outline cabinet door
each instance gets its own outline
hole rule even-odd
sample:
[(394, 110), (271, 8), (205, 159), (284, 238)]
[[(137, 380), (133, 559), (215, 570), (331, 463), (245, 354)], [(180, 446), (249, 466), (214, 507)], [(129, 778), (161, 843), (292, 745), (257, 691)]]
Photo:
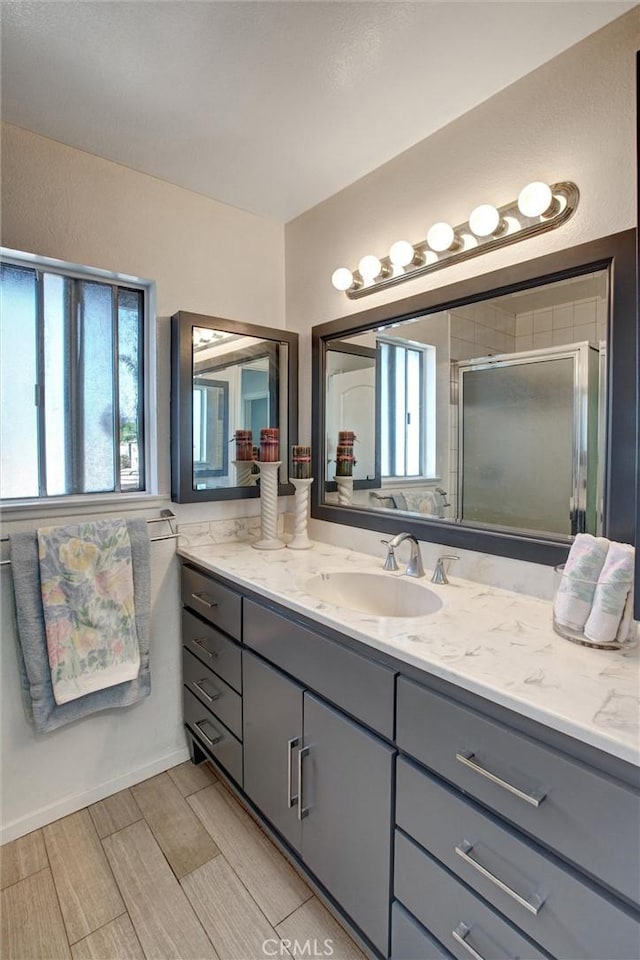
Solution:
[(301, 849), (301, 822), (298, 818), (297, 793), (298, 753), (302, 735), (302, 704), (303, 688), (246, 650), (243, 650), (243, 731), (244, 753), (244, 790), (263, 814), (294, 848)]
[(303, 859), (309, 868), (384, 956), (388, 956), (391, 855), (391, 793), (394, 750), (358, 725), (305, 691), (304, 698), (304, 730), (303, 775), (301, 780), (303, 821), (302, 842)]

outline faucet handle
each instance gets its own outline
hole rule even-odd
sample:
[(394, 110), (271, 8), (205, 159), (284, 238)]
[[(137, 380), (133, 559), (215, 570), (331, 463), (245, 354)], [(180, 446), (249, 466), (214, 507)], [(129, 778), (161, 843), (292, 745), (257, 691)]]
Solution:
[(441, 555), (438, 559), (432, 575), (431, 582), (437, 584), (448, 584), (449, 582), (445, 568), (445, 561), (451, 561), (459, 559), (459, 555)]
[(399, 568), (395, 556), (395, 547), (387, 540), (382, 539), (380, 542), (387, 546), (387, 555), (382, 568), (387, 571), (397, 571)]

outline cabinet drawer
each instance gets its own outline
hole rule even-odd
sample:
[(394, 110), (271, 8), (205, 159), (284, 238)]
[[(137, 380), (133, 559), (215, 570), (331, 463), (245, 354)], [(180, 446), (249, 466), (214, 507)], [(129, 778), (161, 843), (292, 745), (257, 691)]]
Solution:
[(448, 960), (451, 956), (422, 926), (402, 905), (394, 901), (392, 907), (392, 939), (391, 960)]
[(519, 826), (553, 850), (586, 870), (595, 878), (636, 902), (640, 902), (640, 864), (635, 850), (630, 851), (630, 838), (637, 838), (640, 831), (640, 793), (556, 751), (404, 678), (399, 678), (397, 692), (397, 742), (399, 747), (500, 815)]
[(596, 892), (571, 871), (564, 869), (510, 828), (502, 825), (471, 802), (401, 758), (397, 767), (397, 824), (552, 955), (559, 957), (578, 957), (582, 960), (627, 960), (640, 955), (640, 927), (637, 921), (608, 898)]
[(393, 739), (394, 721), (394, 672), (262, 606), (245, 599), (244, 608), (244, 642), (260, 653), (267, 659), (312, 688), (318, 693), (389, 739)]
[(183, 683), (203, 704), (206, 708), (226, 725), (238, 739), (242, 739), (242, 698), (224, 681), (187, 650), (183, 650)]
[(515, 930), (417, 845), (396, 830), (395, 877), (395, 895), (458, 960), (469, 960), (469, 956), (480, 957), (484, 960), (537, 960), (546, 956), (524, 936)]
[(242, 745), (224, 725), (215, 718), (207, 709), (187, 688), (183, 688), (184, 702), (184, 721), (198, 739), (208, 754), (212, 756), (229, 774), (241, 787), (243, 783), (242, 772)]
[(242, 601), (241, 596), (210, 577), (192, 568), (184, 566), (182, 570), (182, 601), (184, 605), (190, 607), (200, 615), (231, 636), (237, 639), (241, 639), (241, 609)]
[(240, 647), (215, 628), (205, 623), (186, 610), (182, 611), (182, 637), (184, 646), (240, 693), (242, 689), (241, 682), (241, 651)]

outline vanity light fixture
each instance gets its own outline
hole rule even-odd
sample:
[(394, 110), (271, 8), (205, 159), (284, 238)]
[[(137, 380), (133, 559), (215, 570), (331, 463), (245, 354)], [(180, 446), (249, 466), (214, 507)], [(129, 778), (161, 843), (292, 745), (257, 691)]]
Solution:
[(471, 213), (469, 217), (469, 227), (471, 231), (476, 237), (481, 238), (495, 236), (499, 233), (504, 231), (508, 226), (501, 217), (497, 208), (489, 204), (482, 204), (475, 208)]
[(335, 288), (340, 291), (345, 291), (351, 288), (355, 282), (353, 272), (347, 268), (341, 267), (335, 270), (332, 276), (332, 283)]
[(236, 335), (208, 328), (200, 327), (193, 327), (192, 341), (194, 350), (202, 350), (227, 340), (234, 339)]
[(427, 234), (427, 243), (431, 250), (437, 253), (441, 253), (447, 251), (456, 251), (462, 246), (462, 242), (451, 225), (446, 222), (437, 222), (431, 226)]
[(521, 189), (517, 199), (500, 207), (485, 203), (473, 209), (467, 222), (453, 226), (443, 221), (435, 223), (430, 227), (424, 240), (412, 244), (405, 240), (396, 241), (390, 248), (388, 256), (381, 258), (369, 254), (361, 258), (356, 272), (342, 266), (335, 270), (331, 279), (334, 287), (354, 299), (476, 256), (484, 252), (501, 247), (556, 228), (568, 221), (578, 207), (579, 189), (573, 182), (560, 182), (550, 185), (537, 180)]
[(412, 244), (405, 240), (400, 240), (391, 245), (389, 252), (389, 260), (394, 267), (406, 268), (412, 264), (416, 265), (422, 262), (424, 258), (418, 254)]
[(358, 270), (365, 284), (371, 284), (378, 277), (386, 278), (390, 273), (388, 264), (383, 264), (379, 258), (373, 255), (367, 255), (361, 258), (358, 266)]
[(537, 181), (529, 184), (522, 189), (518, 197), (518, 210), (523, 216), (531, 218), (536, 217), (549, 217), (559, 210), (559, 202), (555, 200), (551, 188), (545, 183)]

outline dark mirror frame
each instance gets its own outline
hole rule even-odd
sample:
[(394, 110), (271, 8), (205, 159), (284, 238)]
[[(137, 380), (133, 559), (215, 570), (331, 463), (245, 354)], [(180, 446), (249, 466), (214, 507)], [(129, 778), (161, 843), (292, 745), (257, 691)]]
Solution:
[[(631, 544), (635, 541), (637, 386), (636, 355), (638, 339), (636, 300), (636, 231), (632, 229), (538, 258), (319, 325), (312, 329), (312, 439), (315, 477), (324, 477), (325, 423), (324, 397), (326, 341), (330, 339), (352, 336), (393, 321), (397, 322), (604, 269), (609, 271), (608, 351), (607, 356), (608, 391), (603, 524), (606, 537)], [(455, 547), (544, 564), (564, 563), (570, 546), (551, 537), (536, 536), (479, 528), (406, 514), (398, 516), (323, 503), (324, 485), (321, 481), (312, 488), (311, 516), (323, 520), (392, 534), (407, 530), (419, 539)]]
[[(640, 235), (636, 235), (636, 327), (637, 331), (636, 354), (637, 369), (636, 374), (636, 407), (637, 415), (636, 470), (636, 546), (640, 548)], [(640, 50), (636, 56), (636, 185), (636, 222), (640, 225)], [(635, 580), (634, 613), (635, 619), (640, 620), (640, 550), (636, 548), (635, 565)]]
[[(287, 381), (287, 428), (284, 440), (287, 457), (280, 469), (280, 476), (288, 476), (289, 465), (288, 456), (290, 446), (298, 441), (298, 334), (290, 331), (188, 312), (180, 311), (171, 318), (171, 499), (177, 503), (193, 503), (259, 497), (259, 487), (226, 487), (217, 489), (197, 490), (193, 488), (193, 355), (192, 348), (194, 327), (213, 329), (288, 345)], [(291, 495), (295, 492), (291, 483), (279, 483), (278, 495)]]

